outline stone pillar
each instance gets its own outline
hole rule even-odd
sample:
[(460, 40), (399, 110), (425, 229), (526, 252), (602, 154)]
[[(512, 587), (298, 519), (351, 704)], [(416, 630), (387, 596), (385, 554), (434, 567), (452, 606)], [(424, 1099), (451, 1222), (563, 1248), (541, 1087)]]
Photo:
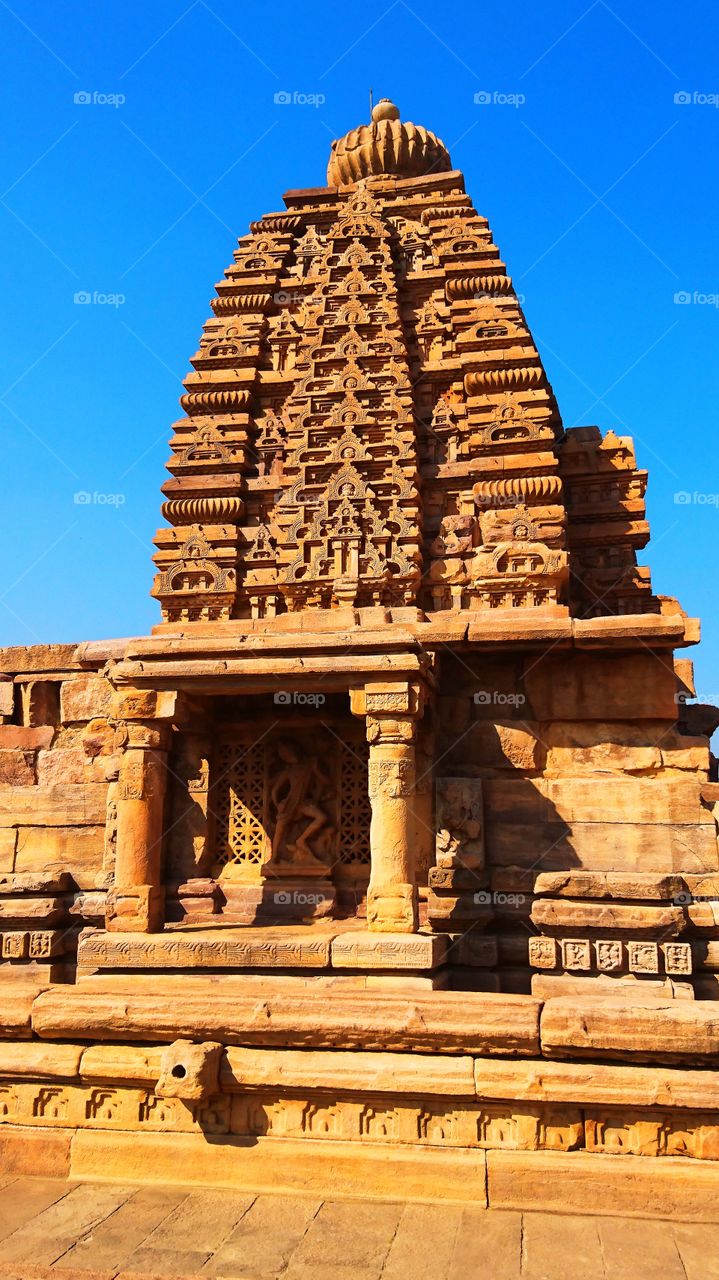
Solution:
[(164, 805), (167, 782), (167, 759), (170, 742), (170, 726), (165, 717), (174, 711), (175, 695), (141, 690), (123, 690), (115, 697), (116, 741), (122, 752), (118, 782), (114, 789), (113, 802), (116, 842), (114, 883), (107, 896), (106, 925), (109, 930), (148, 933), (161, 931), (164, 923), (164, 890), (162, 882), (162, 848), (164, 824)]
[(418, 896), (415, 866), (415, 795), (416, 773), (415, 745), (416, 721), (421, 711), (421, 693), (418, 686), (405, 682), (367, 684), (363, 689), (352, 691), (352, 712), (365, 715), (369, 750), (369, 793), (372, 811), (370, 832), (371, 870), (367, 902), (368, 927), (371, 931), (413, 933), (418, 928)]

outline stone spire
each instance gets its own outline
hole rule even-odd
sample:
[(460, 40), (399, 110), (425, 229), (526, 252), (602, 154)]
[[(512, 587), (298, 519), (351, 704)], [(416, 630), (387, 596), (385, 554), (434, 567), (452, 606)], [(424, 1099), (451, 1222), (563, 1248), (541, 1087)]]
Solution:
[(286, 194), (287, 212), (266, 214), (242, 239), (217, 293), (181, 403), (187, 415), (175, 426), (163, 512), (171, 527), (158, 532), (155, 591), (168, 623), (267, 618), (301, 609), (413, 607), (428, 612), (538, 609), (557, 615), (659, 611), (646, 571), (636, 567), (635, 549), (648, 539), (643, 502), (645, 475), (636, 469), (630, 442), (586, 427), (565, 432), (543, 364), (486, 219), (477, 214), (442, 143), (426, 129), (401, 122), (395, 105), (385, 98), (374, 107), (373, 121), (333, 143), (326, 186)]

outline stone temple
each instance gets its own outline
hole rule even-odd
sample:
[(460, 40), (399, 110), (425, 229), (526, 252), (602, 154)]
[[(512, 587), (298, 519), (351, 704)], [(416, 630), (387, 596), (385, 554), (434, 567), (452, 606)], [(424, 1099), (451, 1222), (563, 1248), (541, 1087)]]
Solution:
[(371, 120), (332, 144), (326, 185), (287, 192), (284, 211), (263, 215), (242, 238), (217, 289), (173, 428), (153, 591), (163, 615), (149, 637), (0, 650), (0, 1146), (3, 1170), (497, 1204), (708, 1216), (719, 1189), (719, 859), (709, 747), (714, 710), (694, 704), (690, 662), (673, 654), (698, 640), (698, 626), (671, 597), (657, 596), (636, 553), (646, 545), (645, 484), (630, 439), (590, 426), (567, 429), (487, 220), (476, 212), (442, 141), (382, 100)]

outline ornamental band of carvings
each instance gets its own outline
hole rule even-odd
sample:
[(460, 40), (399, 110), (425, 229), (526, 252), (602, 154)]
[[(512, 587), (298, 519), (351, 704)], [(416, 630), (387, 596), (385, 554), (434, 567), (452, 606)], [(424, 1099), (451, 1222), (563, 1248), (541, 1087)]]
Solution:
[(608, 973), (623, 971), (639, 974), (656, 975), (663, 971), (668, 976), (689, 976), (693, 971), (692, 947), (690, 943), (669, 942), (573, 939), (558, 939), (544, 936), (529, 938), (529, 962), (531, 967), (541, 970), (553, 970), (559, 967), (568, 971), (576, 971)]
[(666, 1112), (655, 1109), (582, 1107), (559, 1104), (458, 1104), (439, 1099), (429, 1104), (385, 1097), (379, 1100), (317, 1094), (309, 1098), (252, 1090), (238, 1094), (218, 1094), (199, 1102), (159, 1097), (147, 1089), (31, 1082), (0, 1083), (0, 1124), (37, 1127), (186, 1133), (337, 1141), (395, 1143), (458, 1148), (562, 1151), (585, 1150), (615, 1154), (677, 1156), (708, 1160), (719, 1160), (719, 1126), (715, 1112), (694, 1111)]

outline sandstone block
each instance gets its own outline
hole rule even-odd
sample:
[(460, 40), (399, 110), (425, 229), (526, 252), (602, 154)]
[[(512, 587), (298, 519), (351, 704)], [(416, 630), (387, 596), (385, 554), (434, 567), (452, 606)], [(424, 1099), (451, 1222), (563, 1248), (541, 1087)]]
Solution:
[(0, 1038), (14, 1040), (31, 1038), (31, 1013), (34, 1000), (38, 992), (38, 988), (34, 986), (24, 986), (20, 984), (11, 984), (4, 989), (0, 1003)]
[(56, 748), (39, 752), (37, 765), (38, 777), (38, 783), (42, 786), (62, 786), (67, 784), (76, 785), (81, 784), (86, 781), (86, 757), (81, 749)]
[(0, 930), (9, 927), (35, 927), (44, 926), (48, 928), (64, 919), (65, 915), (65, 905), (63, 899), (56, 897), (10, 897), (0, 896)]
[[(157, 1047), (128, 1046), (117, 1044), (97, 1044), (83, 1049), (80, 1064), (79, 1072), (83, 1079), (103, 1081), (110, 1083), (154, 1085), (160, 1074), (164, 1049)], [(0, 1057), (0, 1069), (3, 1064)]]
[(111, 711), (113, 690), (108, 681), (98, 673), (84, 673), (62, 683), (60, 699), (61, 719), (63, 723), (90, 721), (97, 717), (108, 716)]
[(54, 828), (47, 826), (39, 827), (23, 826), (17, 834), (17, 850), (15, 865), (18, 871), (26, 874), (44, 871), (56, 874), (69, 873), (79, 888), (91, 890), (103, 884), (103, 855), (105, 831), (104, 825)]
[(117, 1179), (134, 1183), (173, 1183), (180, 1169), (184, 1184), (246, 1188), (253, 1192), (278, 1192), (326, 1195), (329, 1186), (336, 1198), (467, 1201), (482, 1208), (485, 1204), (485, 1152), (477, 1149), (463, 1150), (394, 1145), (390, 1161), (383, 1145), (342, 1142), (310, 1142), (300, 1139), (227, 1137), (220, 1143), (208, 1143), (204, 1137), (187, 1134), (134, 1134), (79, 1130), (73, 1141), (70, 1177), (85, 1180)]
[(676, 936), (686, 929), (686, 918), (682, 908), (678, 906), (650, 906), (639, 903), (629, 904), (601, 901), (584, 902), (580, 900), (539, 898), (534, 901), (531, 911), (531, 921), (539, 927), (549, 930), (565, 929), (637, 932), (654, 936)]
[(73, 1131), (59, 1129), (51, 1130), (20, 1126), (4, 1126), (0, 1127), (0, 1166), (6, 1175), (48, 1178), (68, 1178), (70, 1168), (70, 1149)]
[(67, 872), (40, 872), (32, 873), (10, 873), (0, 874), (0, 894), (61, 894), (66, 892), (71, 888), (72, 880)]
[(15, 856), (17, 844), (18, 834), (17, 830), (13, 828), (0, 828), (0, 872), (5, 873), (12, 872), (15, 862)]
[(382, 1093), (403, 1093), (429, 1096), (472, 1097), (474, 1089), (471, 1057), (465, 1056), (370, 1052), (254, 1049), (231, 1046), (227, 1051), (220, 1075), (223, 1091), (241, 1091), (250, 1088), (278, 1088), (301, 1089), (312, 1088), (348, 1091), (355, 1090)]
[(27, 749), (0, 749), (0, 785), (4, 786), (21, 787), (33, 786), (36, 782), (35, 767), (35, 752)]
[(561, 653), (553, 652), (539, 659), (528, 659), (524, 685), (534, 719), (548, 721), (565, 720), (632, 721), (643, 719), (675, 721), (677, 712), (675, 676), (671, 664), (661, 662), (649, 651), (608, 655), (575, 652), (570, 663)]
[(529, 728), (507, 722), (497, 722), (483, 719), (475, 722), (454, 749), (450, 751), (445, 761), (449, 770), (466, 762), (481, 768), (514, 769), (531, 772), (543, 768), (545, 751), (541, 741)]
[[(714, 823), (697, 825), (665, 823), (658, 824), (645, 821), (613, 823), (599, 819), (595, 821), (547, 821), (538, 816), (533, 820), (513, 821), (506, 809), (499, 816), (489, 815), (486, 830), (487, 860), (496, 867), (507, 866), (541, 867), (543, 871), (566, 870), (567, 865), (599, 871), (613, 872), (619, 863), (629, 872), (658, 873), (682, 872), (690, 864), (695, 873), (716, 871), (719, 866), (719, 854)], [(537, 815), (542, 814), (541, 805), (537, 801)]]
[(222, 988), (209, 989), (206, 995), (169, 988), (166, 994), (132, 994), (132, 984), (124, 987), (89, 990), (57, 987), (38, 996), (33, 1011), (33, 1028), (42, 1038), (120, 1040), (168, 1042), (179, 1038), (216, 1040), (224, 1043), (277, 1047), (353, 1048), (434, 1052), (440, 1047), (449, 1052), (513, 1055), (538, 1053), (540, 1003), (527, 996), (435, 992), (407, 995), (334, 991), (331, 1000), (309, 993), (280, 995), (269, 989), (266, 994), (222, 996)]
[(96, 824), (105, 825), (107, 787), (100, 784), (88, 784), (82, 787), (74, 786), (54, 786), (16, 789), (8, 786), (0, 786), (0, 826), (47, 827), (69, 827)]
[(55, 735), (55, 729), (51, 726), (47, 726), (31, 728), (8, 724), (0, 726), (0, 750), (37, 750), (49, 747)]
[(693, 1070), (688, 1068), (556, 1061), (546, 1059), (505, 1061), (487, 1058), (473, 1060), (477, 1098), (490, 1100), (502, 1098), (540, 1102), (600, 1103), (620, 1107), (630, 1106), (643, 1107), (686, 1108), (713, 1110), (719, 1106), (719, 1072), (709, 1069)]
[(60, 1044), (50, 1044), (39, 1042), (0, 1042), (0, 1079), (11, 1079), (18, 1076), (36, 1079), (54, 1078), (73, 1079), (78, 1076), (81, 1057), (84, 1048), (80, 1045)]
[(671, 1157), (653, 1160), (629, 1155), (620, 1158), (587, 1152), (515, 1152), (494, 1150), (487, 1152), (488, 1198), (490, 1208), (533, 1209), (556, 1213), (608, 1214), (613, 1216), (671, 1218), (687, 1221), (714, 1221), (716, 1214), (715, 1203), (719, 1188), (719, 1163)]
[(20, 695), (23, 724), (28, 727), (55, 726), (59, 723), (59, 685), (56, 680), (23, 680), (20, 686)]
[(625, 1000), (603, 1000), (593, 1003), (576, 998), (555, 998), (547, 1001), (542, 1011), (541, 1026), (542, 1053), (549, 1057), (599, 1057), (670, 1061), (707, 1062), (719, 1051), (719, 1006), (713, 1002), (674, 1000), (641, 1005), (629, 997)]

